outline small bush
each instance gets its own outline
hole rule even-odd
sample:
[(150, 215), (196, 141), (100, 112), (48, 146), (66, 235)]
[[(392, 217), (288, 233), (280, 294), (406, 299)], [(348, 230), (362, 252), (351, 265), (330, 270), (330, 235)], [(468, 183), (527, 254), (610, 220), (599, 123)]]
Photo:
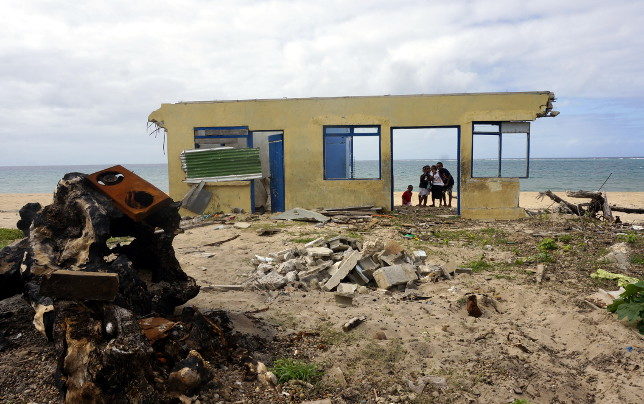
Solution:
[(636, 254), (632, 256), (629, 259), (632, 264), (639, 265), (644, 265), (644, 254)]
[(274, 365), (271, 370), (276, 376), (279, 383), (284, 383), (290, 380), (299, 380), (307, 382), (313, 382), (318, 380), (322, 376), (322, 371), (318, 369), (317, 364), (309, 363), (293, 359), (279, 359), (274, 362)]
[(535, 257), (535, 261), (541, 263), (550, 263), (555, 262), (555, 258), (549, 253), (544, 251), (544, 252), (537, 253)]
[(620, 235), (618, 236), (618, 240), (626, 242), (630, 244), (634, 244), (638, 243), (639, 239), (639, 235), (632, 233), (628, 233), (630, 234)]
[(487, 269), (491, 268), (491, 264), (483, 260), (475, 260), (477, 261), (472, 261), (463, 266), (470, 268), (471, 268), (473, 272), (480, 272)]
[(559, 247), (558, 246), (554, 239), (550, 238), (544, 238), (538, 245), (538, 249), (544, 252), (549, 251), (555, 250)]
[(607, 306), (608, 312), (616, 313), (619, 318), (624, 318), (636, 324), (640, 333), (644, 335), (644, 280), (637, 281), (639, 282), (629, 284), (624, 287), (625, 291), (614, 302)]
[(569, 234), (563, 234), (565, 235), (560, 235), (558, 238), (559, 241), (564, 243), (568, 243), (573, 240), (573, 236)]

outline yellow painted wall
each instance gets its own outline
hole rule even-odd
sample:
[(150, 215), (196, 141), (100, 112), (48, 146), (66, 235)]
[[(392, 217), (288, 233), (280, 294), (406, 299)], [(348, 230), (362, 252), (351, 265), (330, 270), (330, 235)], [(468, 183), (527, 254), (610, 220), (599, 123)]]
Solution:
[[(150, 114), (149, 120), (160, 124), (168, 131), (168, 161), (170, 194), (173, 199), (181, 199), (190, 187), (181, 181), (185, 178), (179, 159), (181, 151), (194, 148), (194, 127), (236, 126), (248, 126), (250, 130), (284, 130), (285, 197), (286, 209), (297, 207), (307, 208), (334, 207), (371, 204), (391, 208), (391, 166), (390, 127), (460, 125), (461, 195), (461, 212), (463, 217), (515, 218), (525, 215), (518, 207), (519, 179), (489, 179), (471, 178), (472, 121), (533, 121), (539, 112), (543, 112), (550, 96), (551, 92), (527, 92), (522, 93), (503, 93), (354, 97), (198, 102), (165, 104)], [(323, 180), (323, 125), (381, 125), (381, 166), (382, 178), (378, 180)], [(241, 182), (225, 186), (207, 186), (216, 196), (209, 209), (228, 211), (235, 207), (250, 209), (250, 184)]]

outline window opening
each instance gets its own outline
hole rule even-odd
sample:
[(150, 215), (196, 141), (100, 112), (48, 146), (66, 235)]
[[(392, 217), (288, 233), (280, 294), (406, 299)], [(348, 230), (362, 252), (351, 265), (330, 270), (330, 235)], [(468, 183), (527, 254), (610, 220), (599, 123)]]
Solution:
[(380, 126), (324, 126), (324, 179), (381, 179), (380, 141)]
[(474, 122), (472, 136), (472, 177), (529, 178), (529, 126), (530, 122), (494, 122), (478, 123)]

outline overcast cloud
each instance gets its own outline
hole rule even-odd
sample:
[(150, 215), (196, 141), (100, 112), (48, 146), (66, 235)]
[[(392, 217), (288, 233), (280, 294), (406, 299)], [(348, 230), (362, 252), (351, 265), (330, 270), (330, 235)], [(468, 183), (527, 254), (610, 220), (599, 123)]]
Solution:
[(503, 91), (554, 90), (560, 116), (536, 120), (532, 130), (532, 156), (644, 156), (644, 2), (636, 1), (394, 1), (133, 1), (4, 1), (0, 5), (0, 118), (0, 165), (26, 165), (165, 162), (161, 140), (146, 135), (146, 117), (162, 103), (195, 100)]

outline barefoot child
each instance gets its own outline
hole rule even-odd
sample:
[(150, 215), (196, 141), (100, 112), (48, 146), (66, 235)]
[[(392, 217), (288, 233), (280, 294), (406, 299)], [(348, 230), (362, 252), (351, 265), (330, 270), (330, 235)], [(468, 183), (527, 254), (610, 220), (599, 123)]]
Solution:
[(444, 185), (443, 181), (441, 177), (438, 173), (438, 168), (434, 165), (432, 165), (431, 168), (432, 181), (431, 185), (432, 201), (432, 207), (436, 206), (435, 201), (437, 198), (439, 201), (439, 206), (443, 206), (444, 196)]
[(408, 189), (403, 193), (402, 198), (402, 205), (406, 206), (410, 206), (411, 205), (412, 193), (413, 187), (414, 186), (410, 185), (406, 188)]
[(427, 206), (427, 199), (428, 199), (431, 176), (429, 171), (431, 167), (427, 165), (422, 168), (423, 172), (420, 177), (419, 189), (418, 198), (418, 206)]

